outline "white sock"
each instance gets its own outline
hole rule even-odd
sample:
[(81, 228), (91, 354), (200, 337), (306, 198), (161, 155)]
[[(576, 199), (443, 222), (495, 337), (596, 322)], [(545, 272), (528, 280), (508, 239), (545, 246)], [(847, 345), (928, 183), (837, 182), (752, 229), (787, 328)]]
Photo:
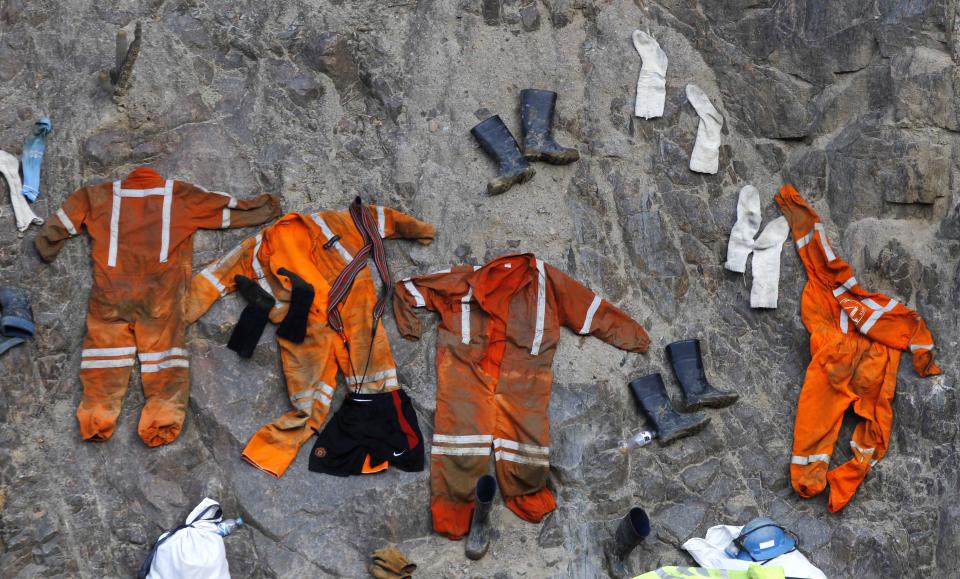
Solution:
[(44, 221), (33, 212), (28, 202), (22, 193), (22, 183), (19, 176), (19, 160), (14, 156), (4, 151), (0, 151), (0, 173), (6, 180), (9, 193), (15, 216), (18, 231), (23, 232), (32, 224), (42, 225)]
[(691, 156), (689, 167), (692, 171), (702, 173), (717, 174), (719, 166), (719, 149), (721, 142), (721, 128), (723, 124), (723, 118), (710, 101), (706, 94), (696, 85), (688, 84), (686, 88), (686, 94), (688, 99), (700, 118), (696, 141)]
[(731, 231), (728, 246), (727, 258), (725, 268), (732, 271), (741, 273), (745, 272), (747, 258), (754, 248), (754, 238), (759, 230), (762, 218), (761, 213), (759, 194), (758, 190), (752, 185), (746, 185), (740, 190), (737, 208), (737, 220)]
[(668, 57), (653, 37), (640, 30), (635, 30), (632, 35), (633, 43), (642, 60), (642, 65), (637, 85), (637, 90), (635, 104), (635, 116), (649, 119), (663, 116), (663, 112), (665, 100), (665, 76), (668, 64)]
[(751, 308), (777, 308), (778, 291), (780, 272), (780, 263), (782, 246), (789, 233), (789, 228), (786, 218), (781, 216), (768, 224), (757, 238), (754, 244), (752, 267), (753, 278), (751, 292)]

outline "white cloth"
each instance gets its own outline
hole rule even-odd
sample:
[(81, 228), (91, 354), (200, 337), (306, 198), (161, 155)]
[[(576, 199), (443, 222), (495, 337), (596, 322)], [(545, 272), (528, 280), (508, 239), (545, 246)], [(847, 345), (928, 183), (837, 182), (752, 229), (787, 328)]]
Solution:
[(754, 243), (752, 266), (751, 308), (776, 308), (778, 301), (778, 290), (780, 274), (780, 263), (782, 248), (789, 232), (789, 227), (786, 218), (781, 216), (768, 224)]
[(785, 218), (781, 217), (769, 223), (754, 240), (761, 223), (759, 191), (753, 185), (746, 185), (740, 190), (737, 208), (737, 219), (731, 231), (725, 268), (731, 271), (745, 273), (747, 257), (753, 252), (752, 271), (751, 308), (777, 308), (782, 246), (789, 233), (789, 227)]
[(19, 160), (11, 154), (0, 150), (0, 173), (5, 178), (11, 202), (14, 212), (18, 231), (23, 232), (32, 224), (42, 225), (44, 221), (33, 212), (27, 200), (22, 194), (22, 183), (19, 176)]
[(146, 579), (231, 579), (222, 536), (217, 533), (217, 524), (221, 519), (218, 508), (200, 517), (209, 505), (218, 505), (218, 502), (206, 497), (188, 516), (185, 522), (193, 525), (178, 531), (158, 548), (149, 574)]
[[(709, 528), (704, 539), (696, 538), (689, 539), (681, 546), (688, 551), (701, 567), (728, 570), (748, 570), (749, 566), (754, 563), (731, 558), (723, 551), (739, 534), (742, 527), (720, 525)], [(770, 560), (766, 565), (783, 567), (786, 576), (802, 579), (827, 579), (826, 575), (819, 569), (809, 562), (799, 549)]]
[(642, 64), (637, 84), (637, 90), (635, 104), (635, 116), (649, 119), (663, 116), (665, 97), (665, 76), (668, 64), (668, 59), (666, 54), (652, 36), (640, 30), (636, 30), (631, 34), (634, 46), (642, 60)]
[(754, 238), (759, 230), (762, 221), (759, 193), (755, 186), (747, 185), (740, 190), (737, 207), (737, 220), (731, 231), (728, 246), (727, 259), (724, 267), (732, 272), (745, 273), (747, 259), (754, 248)]
[(691, 156), (689, 167), (692, 171), (701, 173), (716, 174), (719, 168), (719, 148), (721, 144), (721, 129), (724, 119), (712, 104), (706, 94), (697, 85), (690, 84), (686, 85), (686, 94), (688, 99), (700, 118), (695, 144)]

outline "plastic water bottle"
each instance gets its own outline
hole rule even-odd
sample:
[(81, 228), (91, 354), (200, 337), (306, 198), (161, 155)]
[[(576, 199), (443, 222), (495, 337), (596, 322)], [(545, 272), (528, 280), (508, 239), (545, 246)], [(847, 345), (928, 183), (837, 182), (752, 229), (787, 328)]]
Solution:
[(627, 452), (635, 448), (645, 446), (651, 442), (656, 435), (656, 433), (652, 431), (641, 431), (632, 437), (620, 443), (620, 450), (623, 452)]
[(235, 519), (226, 519), (217, 524), (217, 533), (221, 536), (226, 536), (232, 533), (237, 528), (244, 524), (241, 516)]

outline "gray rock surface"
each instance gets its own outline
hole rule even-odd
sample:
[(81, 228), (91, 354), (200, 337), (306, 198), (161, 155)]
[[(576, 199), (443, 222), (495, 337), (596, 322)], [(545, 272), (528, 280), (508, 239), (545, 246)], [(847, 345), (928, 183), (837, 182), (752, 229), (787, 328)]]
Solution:
[[(7, 0), (0, 7), (0, 148), (17, 154), (33, 120), (47, 112), (54, 122), (36, 211), (45, 217), (81, 183), (119, 177), (145, 162), (166, 174), (244, 196), (263, 190), (281, 193), (287, 211), (344, 208), (356, 193), (437, 223), (440, 233), (434, 245), (387, 244), (395, 276), (412, 275), (458, 262), (481, 263), (505, 251), (533, 251), (586, 283), (644, 323), (654, 340), (648, 355), (634, 355), (567, 333), (556, 362), (551, 480), (560, 508), (541, 525), (524, 524), (497, 503), (498, 534), (485, 560), (468, 562), (461, 545), (430, 533), (428, 473), (398, 473), (343, 480), (307, 472), (305, 450), (285, 477), (276, 481), (241, 461), (239, 451), (256, 429), (288, 408), (277, 353), (269, 336), (251, 361), (240, 361), (224, 344), (242, 303), (234, 296), (223, 300), (189, 332), (193, 382), (190, 412), (182, 437), (172, 446), (148, 450), (135, 434), (143, 394), (134, 378), (115, 437), (104, 445), (80, 442), (73, 413), (80, 397), (78, 369), (90, 275), (87, 240), (72, 240), (54, 266), (41, 265), (32, 248), (33, 233), (18, 238), (8, 202), (0, 203), (0, 282), (30, 289), (40, 327), (37, 341), (0, 357), (0, 577), (130, 577), (160, 530), (176, 525), (203, 496), (217, 497), (229, 515), (242, 515), (250, 525), (225, 540), (234, 577), (361, 577), (370, 551), (394, 542), (420, 565), (420, 577), (602, 577), (603, 543), (627, 508), (642, 504), (650, 514), (658, 535), (636, 550), (629, 563), (636, 572), (692, 561), (677, 547), (710, 526), (771, 514), (799, 534), (803, 550), (832, 577), (948, 576), (960, 570), (960, 461), (956, 375), (960, 367), (960, 212), (958, 148), (960, 144), (960, 14), (951, 0), (702, 0), (361, 0), (84, 2)], [(892, 449), (841, 514), (827, 514), (825, 496), (802, 501), (789, 488), (788, 470), (794, 410), (810, 351), (797, 309), (805, 275), (790, 241), (785, 245), (778, 310), (749, 309), (749, 280), (721, 268), (740, 186), (750, 182), (760, 188), (766, 219), (779, 215), (770, 198), (785, 179), (794, 182), (823, 216), (834, 246), (866, 286), (892, 295), (922, 312), (939, 342), (944, 376), (920, 380), (906, 361), (900, 371)], [(741, 392), (738, 405), (714, 412), (707, 431), (666, 448), (651, 446), (621, 455), (617, 443), (645, 426), (625, 387), (630, 376), (667, 369), (663, 345), (688, 336), (705, 340), (708, 372), (718, 385)], [(467, 132), (481, 117), (497, 112), (516, 129), (518, 91), (530, 85), (559, 91), (558, 139), (581, 149), (583, 160), (569, 167), (538, 166), (535, 180), (498, 198), (484, 197), (484, 183), (495, 171)], [(665, 116), (648, 122), (632, 117), (633, 90), (641, 63), (629, 40), (633, 28), (650, 31), (670, 57)], [(698, 120), (682, 91), (687, 82), (702, 87), (726, 119), (719, 174), (705, 177), (686, 170)], [(402, 381), (412, 396), (426, 435), (432, 433), (434, 320), (420, 343), (403, 342), (388, 322)], [(142, 20), (145, 36), (128, 95), (118, 108), (97, 83), (97, 72), (112, 66), (115, 32)], [(194, 263), (200, 268), (253, 231), (200, 234)], [(850, 452), (840, 443), (835, 459), (846, 460)]]

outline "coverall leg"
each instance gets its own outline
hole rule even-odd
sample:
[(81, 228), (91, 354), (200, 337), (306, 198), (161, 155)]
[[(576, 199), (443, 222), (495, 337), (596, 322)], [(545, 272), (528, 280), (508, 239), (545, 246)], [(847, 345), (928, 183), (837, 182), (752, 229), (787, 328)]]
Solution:
[(91, 291), (81, 358), (80, 377), (83, 388), (83, 395), (76, 413), (82, 438), (88, 441), (106, 441), (113, 435), (123, 399), (127, 390), (137, 350), (135, 343), (132, 316), (122, 314), (95, 286)]
[(179, 280), (171, 280), (173, 295), (164, 299), (146, 299), (142, 302), (141, 311), (134, 326), (134, 330), (139, 353), (141, 378), (145, 400), (138, 428), (139, 435), (148, 446), (153, 447), (170, 443), (178, 437), (185, 420), (190, 390), (188, 353), (185, 347), (185, 323), (182, 313), (186, 285), (189, 281), (189, 271), (185, 271)]
[(336, 350), (340, 341), (338, 336), (319, 322), (311, 312), (304, 342), (297, 344), (277, 337), (289, 398), (295, 409), (287, 412), (279, 418), (261, 428), (251, 439), (243, 450), (243, 458), (253, 465), (276, 477), (280, 477), (294, 460), (299, 449), (314, 433), (326, 419), (335, 392), (337, 371)]
[(492, 384), (484, 391), (478, 391), (476, 384), (479, 376), (466, 378), (461, 382), (454, 378), (459, 375), (467, 376), (472, 371), (449, 350), (437, 349), (437, 376), (447, 376), (448, 380), (438, 382), (438, 391), (436, 399), (435, 430), (431, 452), (431, 508), (433, 528), (438, 533), (453, 539), (460, 539), (468, 533), (474, 506), (476, 481), (488, 471), (496, 424), (496, 414), (490, 410), (495, 395)]
[[(833, 513), (847, 504), (873, 464), (883, 456), (888, 445), (892, 423), (892, 404), (900, 352), (874, 342), (857, 334), (846, 336), (838, 332), (831, 340), (817, 340), (821, 345), (810, 364), (798, 404), (794, 436), (791, 476), (793, 487), (800, 496), (809, 498), (820, 494), (830, 482), (830, 509)], [(828, 467), (845, 413), (852, 403), (854, 412), (863, 420), (856, 427), (851, 442), (854, 458), (828, 473)]]

